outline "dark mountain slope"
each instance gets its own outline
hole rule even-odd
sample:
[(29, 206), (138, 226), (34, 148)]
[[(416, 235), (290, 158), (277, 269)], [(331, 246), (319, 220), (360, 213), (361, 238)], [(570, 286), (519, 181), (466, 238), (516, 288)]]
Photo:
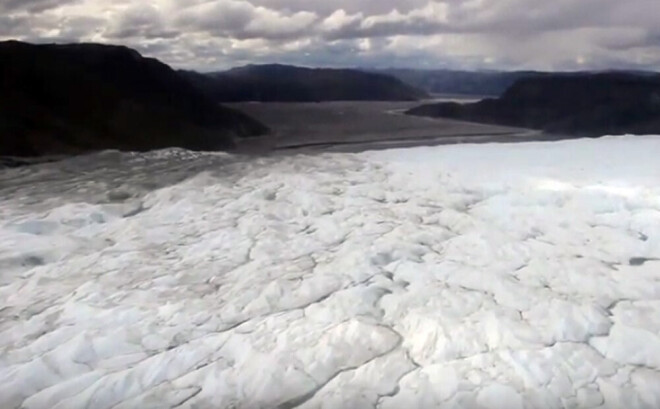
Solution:
[(449, 70), (401, 69), (384, 69), (375, 71), (393, 76), (412, 86), (434, 94), (445, 94), (487, 96), (500, 96), (516, 82), (520, 79), (549, 76), (554, 77), (559, 76), (592, 75), (599, 73), (617, 73), (630, 74), (638, 76), (651, 76), (655, 73), (642, 71), (617, 71), (550, 72), (528, 71), (471, 71)]
[(381, 100), (381, 101), (416, 100), (427, 97), (426, 93), (390, 76), (347, 69), (314, 69), (282, 65), (250, 65), (223, 72), (204, 74), (189, 72), (183, 72), (197, 87), (218, 102), (260, 101), (267, 102), (299, 102)]
[(618, 73), (583, 74), (563, 74), (554, 76), (550, 75), (520, 79), (498, 99), (488, 99), (472, 104), (441, 103), (421, 106), (407, 112), (413, 115), (439, 117), (523, 127), (573, 135), (596, 136), (607, 134), (634, 133), (660, 133), (660, 75)]
[(0, 43), (0, 155), (25, 156), (74, 153), (103, 149), (144, 150), (175, 146), (193, 149), (224, 149), (232, 146), (234, 137), (258, 135), (266, 131), (265, 127), (242, 113), (218, 106), (168, 66), (154, 59), (144, 58), (137, 52), (126, 47), (91, 44), (51, 45), (35, 45), (12, 41)]

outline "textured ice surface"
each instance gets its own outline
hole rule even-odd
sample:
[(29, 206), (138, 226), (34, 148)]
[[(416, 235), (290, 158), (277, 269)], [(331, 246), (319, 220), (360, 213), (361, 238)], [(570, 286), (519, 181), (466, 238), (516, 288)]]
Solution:
[(0, 408), (14, 408), (281, 408), (660, 408), (660, 160), (660, 137), (612, 137), (604, 139), (541, 143), (448, 146), (364, 153), (252, 159), (172, 150), (142, 155), (110, 152), (27, 168), (2, 171), (0, 184)]

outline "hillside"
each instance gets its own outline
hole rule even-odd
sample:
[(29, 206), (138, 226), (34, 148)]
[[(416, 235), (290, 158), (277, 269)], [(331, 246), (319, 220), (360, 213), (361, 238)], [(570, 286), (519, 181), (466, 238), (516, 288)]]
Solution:
[(282, 65), (249, 65), (222, 72), (203, 74), (188, 71), (182, 73), (202, 91), (218, 102), (241, 102), (245, 101), (286, 102), (353, 101), (406, 101), (423, 99), (428, 96), (425, 92), (408, 85), (397, 79), (387, 75), (363, 72), (358, 70), (343, 69), (307, 68)]
[(579, 73), (571, 75), (567, 74), (525, 78), (519, 80), (498, 99), (486, 99), (473, 104), (442, 103), (425, 105), (409, 110), (408, 114), (424, 116), (439, 117), (538, 129), (550, 132), (589, 136), (629, 133), (641, 134), (660, 133), (660, 75), (640, 75), (628, 73), (612, 73), (590, 74)]
[(242, 113), (219, 106), (193, 87), (175, 71), (157, 60), (143, 57), (137, 52), (126, 47), (91, 44), (51, 45), (35, 45), (13, 41), (0, 43), (0, 155), (19, 156), (37, 156), (51, 154), (65, 154), (104, 149), (136, 150), (140, 151), (174, 146), (199, 150), (211, 150), (231, 148), (234, 138), (257, 135), (266, 132), (266, 127)]
[[(436, 70), (414, 69), (397, 69), (393, 68), (374, 71), (393, 76), (410, 85), (433, 94), (447, 94), (481, 96), (500, 96), (516, 82), (521, 79), (538, 77), (555, 76), (592, 75), (598, 73), (608, 73), (608, 71), (600, 72), (593, 71), (571, 72), (512, 71), (468, 71), (440, 69)], [(650, 72), (640, 71), (610, 71), (609, 73), (616, 73), (632, 74), (640, 76), (654, 75)]]

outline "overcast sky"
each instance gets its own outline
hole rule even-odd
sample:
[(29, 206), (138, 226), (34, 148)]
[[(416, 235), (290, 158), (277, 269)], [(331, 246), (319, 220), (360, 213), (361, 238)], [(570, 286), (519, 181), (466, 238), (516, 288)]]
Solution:
[(528, 69), (559, 70), (616, 68), (635, 68), (660, 70), (660, 0), (321, 0), (0, 0), (0, 39), (20, 39), (35, 42), (67, 42), (88, 41), (128, 45), (178, 68), (214, 70), (250, 63), (278, 62), (312, 66), (386, 67), (494, 69)]

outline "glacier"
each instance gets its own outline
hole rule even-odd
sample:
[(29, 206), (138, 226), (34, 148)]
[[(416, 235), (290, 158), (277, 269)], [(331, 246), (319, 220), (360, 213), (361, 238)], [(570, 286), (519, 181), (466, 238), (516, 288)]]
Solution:
[(143, 154), (105, 152), (0, 172), (0, 406), (5, 409), (150, 408), (511, 408), (660, 408), (660, 160), (660, 136), (613, 136), (565, 141), (423, 147), (354, 153), (326, 153), (254, 158), (171, 149)]

